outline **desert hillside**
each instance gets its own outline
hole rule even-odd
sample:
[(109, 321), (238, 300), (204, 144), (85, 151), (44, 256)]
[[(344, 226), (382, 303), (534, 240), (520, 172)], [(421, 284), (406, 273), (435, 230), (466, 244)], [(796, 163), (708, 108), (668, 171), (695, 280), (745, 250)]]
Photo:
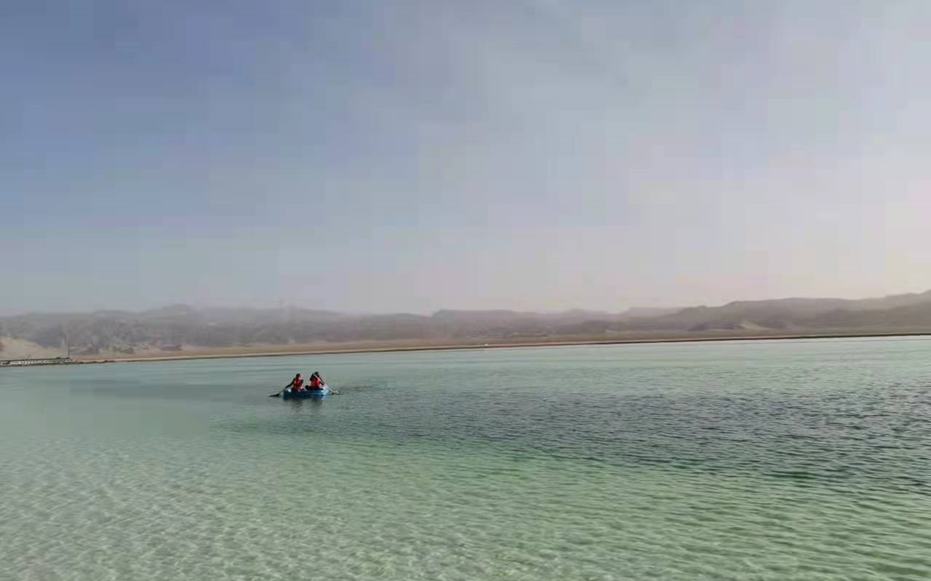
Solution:
[(758, 301), (737, 301), (718, 307), (699, 306), (680, 309), (634, 309), (617, 313), (577, 310), (555, 313), (441, 310), (431, 315), (400, 314), (358, 315), (303, 309), (199, 309), (181, 304), (142, 312), (104, 311), (85, 313), (32, 313), (0, 318), (0, 359), (60, 355), (69, 345), (73, 356), (167, 355), (206, 350), (223, 351), (245, 348), (289, 350), (297, 346), (380, 345), (436, 345), (538, 342), (579, 339), (612, 340), (671, 337), (679, 339), (742, 336), (931, 332), (931, 291), (859, 300), (794, 298)]

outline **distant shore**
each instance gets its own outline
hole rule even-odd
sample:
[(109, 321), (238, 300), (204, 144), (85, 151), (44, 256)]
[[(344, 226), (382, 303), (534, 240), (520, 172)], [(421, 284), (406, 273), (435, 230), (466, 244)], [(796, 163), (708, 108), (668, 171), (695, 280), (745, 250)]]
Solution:
[(667, 343), (695, 343), (744, 341), (862, 338), (878, 338), (931, 336), (931, 331), (909, 332), (872, 332), (801, 334), (708, 335), (687, 337), (679, 335), (648, 337), (631, 337), (610, 339), (582, 338), (556, 338), (549, 340), (482, 343), (453, 343), (447, 344), (407, 342), (353, 343), (323, 345), (261, 346), (209, 349), (194, 349), (176, 354), (161, 353), (127, 355), (109, 354), (102, 356), (85, 356), (74, 358), (76, 364), (110, 363), (155, 362), (212, 359), (300, 356), (317, 355), (467, 350), (571, 346), (623, 345)]

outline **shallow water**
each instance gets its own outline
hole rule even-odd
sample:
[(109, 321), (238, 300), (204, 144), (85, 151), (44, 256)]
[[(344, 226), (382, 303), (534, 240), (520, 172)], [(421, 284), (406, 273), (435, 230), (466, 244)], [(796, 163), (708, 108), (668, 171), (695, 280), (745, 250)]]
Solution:
[[(273, 358), (0, 370), (0, 580), (415, 579), (924, 580), (931, 578), (931, 339), (909, 338), (578, 347)], [(322, 401), (285, 402), (267, 396), (294, 374), (318, 369), (341, 394)]]

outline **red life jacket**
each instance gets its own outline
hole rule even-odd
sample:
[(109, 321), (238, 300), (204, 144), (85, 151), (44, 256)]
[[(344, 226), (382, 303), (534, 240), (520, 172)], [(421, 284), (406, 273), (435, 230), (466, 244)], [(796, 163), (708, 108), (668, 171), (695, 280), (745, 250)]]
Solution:
[(310, 384), (310, 388), (316, 390), (322, 389), (321, 388), (321, 381), (318, 376), (317, 378), (316, 376), (311, 378)]
[(298, 391), (302, 390), (303, 384), (303, 380), (302, 378), (298, 378), (294, 380), (293, 380), (291, 388), (292, 388), (292, 390)]

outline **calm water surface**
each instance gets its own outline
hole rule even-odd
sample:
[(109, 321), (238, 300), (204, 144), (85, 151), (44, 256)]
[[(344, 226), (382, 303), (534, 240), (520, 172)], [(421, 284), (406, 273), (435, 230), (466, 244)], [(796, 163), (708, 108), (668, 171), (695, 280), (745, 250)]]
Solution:
[[(931, 580), (931, 339), (884, 339), (548, 348), (429, 353), (346, 355), (0, 370), (0, 580), (442, 579), (617, 580)], [(266, 397), (299, 371), (306, 375), (317, 369), (343, 394), (321, 401), (288, 402)]]

